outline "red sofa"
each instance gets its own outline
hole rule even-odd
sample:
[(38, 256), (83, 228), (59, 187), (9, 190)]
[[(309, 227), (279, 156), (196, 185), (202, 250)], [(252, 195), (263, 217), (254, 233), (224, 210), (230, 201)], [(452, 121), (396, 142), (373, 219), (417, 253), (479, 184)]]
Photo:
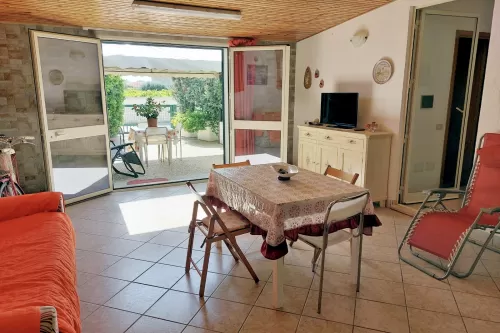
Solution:
[(0, 199), (0, 325), (2, 332), (54, 332), (57, 325), (61, 333), (81, 333), (79, 301), (76, 289), (75, 236), (70, 219), (64, 212), (64, 204), (61, 193), (45, 192), (40, 193)]

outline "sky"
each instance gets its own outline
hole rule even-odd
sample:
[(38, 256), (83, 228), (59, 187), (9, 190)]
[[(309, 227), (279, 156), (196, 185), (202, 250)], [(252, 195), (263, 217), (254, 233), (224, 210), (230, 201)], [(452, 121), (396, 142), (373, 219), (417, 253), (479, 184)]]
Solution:
[(113, 55), (140, 56), (147, 55), (148, 57), (198, 60), (204, 60), (221, 61), (222, 55), (221, 50), (213, 49), (199, 49), (180, 47), (151, 46), (145, 45), (117, 44), (111, 44), (103, 43), (102, 46), (103, 55), (106, 56)]

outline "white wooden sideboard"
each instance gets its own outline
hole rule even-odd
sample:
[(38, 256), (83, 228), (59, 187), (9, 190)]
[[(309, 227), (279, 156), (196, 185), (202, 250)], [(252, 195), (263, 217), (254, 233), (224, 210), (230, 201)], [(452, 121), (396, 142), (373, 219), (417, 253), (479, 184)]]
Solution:
[(391, 133), (385, 132), (358, 131), (315, 126), (299, 126), (298, 167), (323, 174), (328, 165), (350, 173), (358, 173), (359, 175), (356, 185), (369, 189), (373, 201), (379, 201), (383, 206), (388, 198), (388, 185), (391, 138)]

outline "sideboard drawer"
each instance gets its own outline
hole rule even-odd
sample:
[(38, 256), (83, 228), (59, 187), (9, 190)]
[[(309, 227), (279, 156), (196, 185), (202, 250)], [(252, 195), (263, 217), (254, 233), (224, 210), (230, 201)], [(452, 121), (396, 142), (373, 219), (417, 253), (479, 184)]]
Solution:
[(319, 133), (315, 131), (304, 130), (300, 130), (299, 134), (299, 138), (317, 139), (318, 139), (319, 135)]
[(359, 151), (363, 151), (365, 148), (364, 140), (360, 139), (351, 138), (347, 137), (343, 137), (342, 139), (341, 137), (342, 143), (342, 147), (346, 149)]

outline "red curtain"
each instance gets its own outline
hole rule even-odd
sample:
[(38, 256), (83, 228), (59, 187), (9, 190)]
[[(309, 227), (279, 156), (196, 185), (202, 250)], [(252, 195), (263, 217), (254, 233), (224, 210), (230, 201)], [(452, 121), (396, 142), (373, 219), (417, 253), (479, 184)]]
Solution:
[[(234, 112), (236, 120), (253, 120), (253, 106), (254, 90), (252, 85), (246, 85), (245, 68), (246, 70), (245, 57), (245, 52), (234, 52)], [(251, 155), (255, 153), (255, 134), (253, 130), (240, 130), (235, 130), (235, 156), (247, 155)]]

